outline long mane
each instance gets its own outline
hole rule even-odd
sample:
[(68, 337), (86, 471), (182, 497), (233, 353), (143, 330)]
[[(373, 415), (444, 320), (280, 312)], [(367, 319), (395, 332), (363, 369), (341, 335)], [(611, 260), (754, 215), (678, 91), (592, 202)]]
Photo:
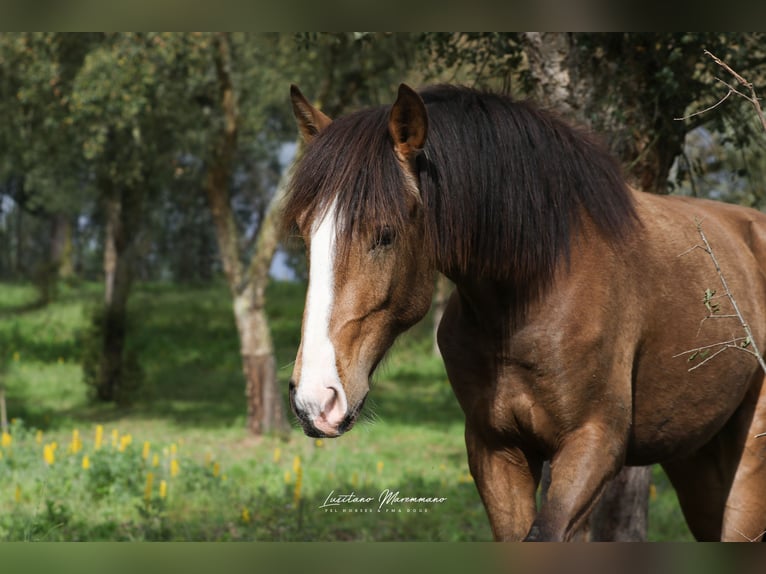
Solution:
[[(638, 220), (618, 163), (585, 132), (574, 128), (549, 113), (501, 95), (452, 86), (435, 86), (421, 91), (429, 115), (427, 143), (416, 162), (425, 217), (427, 251), (438, 268), (453, 277), (486, 278), (504, 283), (521, 311), (549, 285), (560, 259), (569, 257), (571, 243), (586, 216), (608, 241), (621, 241)], [(387, 125), (390, 106), (366, 109), (336, 120), (310, 143), (294, 174), (284, 211), (288, 225), (303, 213), (315, 215), (336, 201), (341, 235), (348, 241), (363, 226), (382, 223), (401, 228), (409, 221), (404, 191), (407, 185), (393, 151)]]

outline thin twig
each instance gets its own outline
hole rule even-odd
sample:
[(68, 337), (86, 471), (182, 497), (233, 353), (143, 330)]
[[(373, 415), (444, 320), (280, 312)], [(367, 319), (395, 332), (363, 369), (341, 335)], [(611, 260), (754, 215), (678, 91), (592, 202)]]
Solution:
[(672, 118), (676, 121), (684, 121), (696, 116), (702, 115), (714, 109), (723, 103), (734, 91), (730, 89), (718, 102), (704, 109), (690, 114), (682, 117)]
[(705, 248), (713, 263), (725, 292), (739, 320), (741, 325), (748, 337), (753, 353), (756, 357), (762, 370), (766, 373), (766, 364), (758, 347), (749, 325), (745, 320), (733, 295), (730, 290), (727, 282), (716, 257), (702, 228), (702, 221), (696, 220), (697, 229), (704, 244)]
[(726, 82), (717, 77), (716, 80), (724, 85), (728, 88), (728, 92), (716, 104), (698, 112), (696, 112), (684, 117), (674, 119), (681, 120), (685, 120), (697, 115), (703, 114), (715, 108), (725, 101), (732, 93), (736, 94), (745, 99), (752, 104), (759, 120), (764, 130), (766, 131), (766, 118), (761, 107), (759, 99), (752, 83), (747, 80), (734, 70), (727, 64), (719, 58), (707, 50), (704, 50), (704, 54), (708, 56), (719, 66), (735, 78), (738, 83), (749, 91), (750, 96), (741, 92)]

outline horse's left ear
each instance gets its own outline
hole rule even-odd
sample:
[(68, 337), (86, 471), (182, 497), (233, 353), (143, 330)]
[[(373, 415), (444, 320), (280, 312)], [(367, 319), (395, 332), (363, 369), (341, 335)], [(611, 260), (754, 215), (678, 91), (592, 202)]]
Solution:
[(409, 162), (413, 161), (417, 154), (424, 146), (427, 134), (428, 120), (426, 108), (422, 98), (412, 88), (402, 83), (399, 87), (397, 99), (392, 108), (389, 119), (389, 131), (394, 143), (395, 152), (402, 161)]
[(322, 130), (329, 125), (332, 121), (329, 117), (313, 106), (308, 101), (303, 95), (296, 85), (292, 84), (290, 88), (291, 101), (295, 117), (300, 131), (306, 144), (310, 141)]

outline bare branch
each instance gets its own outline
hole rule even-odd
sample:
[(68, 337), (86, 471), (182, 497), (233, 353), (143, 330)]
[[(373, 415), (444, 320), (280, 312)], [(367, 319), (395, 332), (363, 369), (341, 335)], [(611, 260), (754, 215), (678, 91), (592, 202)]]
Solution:
[(717, 77), (716, 80), (727, 87), (728, 91), (718, 102), (711, 106), (700, 111), (678, 118), (674, 118), (675, 120), (682, 121), (704, 114), (716, 108), (720, 105), (733, 94), (736, 94), (752, 104), (763, 128), (766, 132), (766, 118), (760, 105), (760, 101), (752, 83), (748, 81), (723, 61), (707, 50), (703, 52), (708, 56), (719, 66), (735, 78), (738, 83), (749, 91), (750, 95), (741, 92), (726, 82)]

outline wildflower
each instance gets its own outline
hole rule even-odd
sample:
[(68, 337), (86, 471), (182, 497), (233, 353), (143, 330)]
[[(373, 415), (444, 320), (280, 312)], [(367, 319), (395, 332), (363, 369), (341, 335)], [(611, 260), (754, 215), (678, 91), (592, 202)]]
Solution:
[(143, 445), (142, 456), (142, 458), (145, 462), (148, 458), (150, 453), (150, 443), (149, 441), (145, 441)]
[(119, 446), (118, 448), (119, 452), (124, 452), (127, 448), (132, 442), (132, 435), (128, 434), (121, 437), (119, 442)]
[(99, 450), (102, 447), (103, 431), (104, 430), (102, 425), (97, 425), (95, 432), (95, 439), (94, 446), (95, 450)]
[(18, 362), (20, 360), (20, 356), (19, 352), (14, 352), (13, 357), (14, 362)]
[(218, 477), (220, 473), (220, 464), (217, 462), (216, 461), (213, 465), (213, 475), (214, 477)]
[(158, 467), (160, 462), (159, 460), (159, 456), (158, 454), (154, 454), (152, 460), (152, 467), (156, 468), (157, 467)]
[(175, 458), (177, 454), (177, 445), (174, 443), (172, 443), (170, 449), (170, 456), (173, 458)]
[(42, 444), (43, 438), (43, 431), (39, 430), (37, 430), (35, 440), (37, 444)]
[(284, 476), (284, 480), (285, 484), (291, 484), (292, 480), (292, 475), (290, 471), (285, 471)]
[(657, 499), (657, 489), (655, 484), (650, 484), (649, 496), (651, 501), (656, 501)]
[(299, 471), (301, 467), (301, 461), (299, 456), (295, 456), (293, 463), (293, 471), (297, 474)]
[(243, 507), (242, 510), (241, 514), (241, 518), (242, 522), (246, 524), (250, 524), (251, 520), (251, 518), (249, 510), (245, 507)]
[(170, 473), (173, 478), (177, 476), (180, 470), (180, 468), (179, 464), (176, 459), (171, 460), (170, 469)]
[(161, 480), (159, 488), (159, 496), (161, 499), (165, 499), (167, 495), (167, 484), (166, 480)]
[(77, 454), (82, 448), (82, 442), (80, 438), (78, 429), (73, 429), (72, 440), (69, 449), (70, 453)]
[(151, 501), (152, 492), (154, 476), (153, 472), (149, 472), (146, 476), (146, 481), (144, 493), (144, 499), (147, 504)]
[(82, 469), (87, 471), (90, 467), (90, 463), (89, 458), (86, 454), (82, 459)]
[(1, 446), (7, 448), (11, 446), (12, 440), (12, 436), (7, 432), (3, 432), (2, 434), (2, 438), (0, 441)]
[(21, 502), (22, 494), (21, 486), (17, 483), (15, 490), (15, 494), (14, 499), (17, 504)]
[(55, 448), (52, 446), (56, 443), (51, 443), (45, 445), (43, 449), (43, 457), (45, 462), (50, 466), (54, 464), (55, 460)]
[(273, 456), (273, 460), (276, 464), (280, 461), (281, 457), (281, 449), (277, 446), (274, 450)]
[(301, 492), (303, 472), (302, 468), (298, 465), (296, 472), (296, 479), (293, 494), (293, 498), (294, 504), (296, 507), (300, 503), (301, 497)]
[(322, 439), (316, 439), (315, 442), (315, 446), (319, 448), (321, 448), (324, 444)]
[(378, 475), (379, 474), (381, 474), (383, 470), (384, 465), (383, 461), (378, 461), (376, 467)]

